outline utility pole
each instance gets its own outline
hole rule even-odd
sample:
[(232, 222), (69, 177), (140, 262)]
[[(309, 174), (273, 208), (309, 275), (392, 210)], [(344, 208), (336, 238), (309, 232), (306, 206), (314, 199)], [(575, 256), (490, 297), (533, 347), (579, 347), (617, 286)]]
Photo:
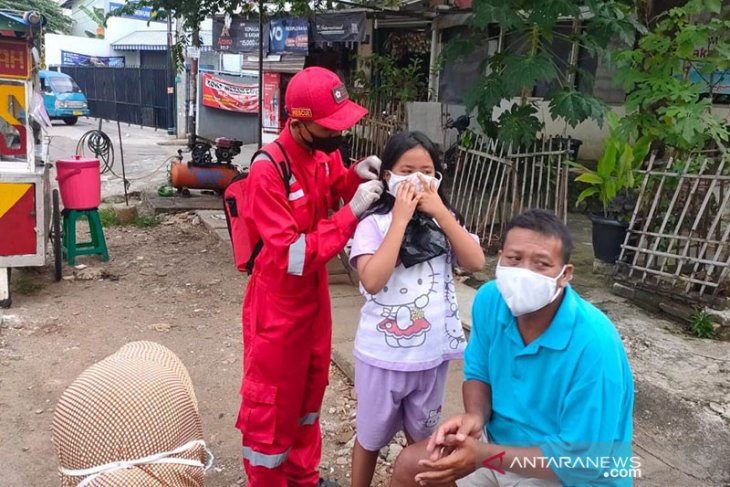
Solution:
[(176, 125), (174, 105), (175, 99), (175, 75), (176, 71), (174, 66), (173, 51), (172, 20), (172, 11), (167, 11), (167, 46), (168, 68), (167, 99), (167, 110), (168, 126), (167, 131), (168, 135), (173, 135), (176, 133), (175, 126)]
[(257, 136), (258, 148), (262, 148), (262, 132), (263, 128), (262, 124), (263, 120), (263, 53), (264, 39), (263, 18), (264, 0), (259, 0), (259, 54), (258, 59), (259, 63), (258, 72), (258, 125)]
[(188, 107), (189, 120), (188, 129), (188, 146), (192, 148), (197, 138), (196, 129), (197, 105), (197, 88), (198, 78), (199, 56), (199, 51), (198, 46), (200, 45), (199, 26), (194, 26), (192, 34), (192, 45), (195, 46), (195, 55), (192, 56), (190, 74), (190, 107)]

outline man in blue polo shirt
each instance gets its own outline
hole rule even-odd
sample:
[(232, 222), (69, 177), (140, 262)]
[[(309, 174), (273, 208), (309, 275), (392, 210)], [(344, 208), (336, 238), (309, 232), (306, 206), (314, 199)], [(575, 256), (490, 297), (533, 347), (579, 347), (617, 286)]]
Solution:
[(542, 210), (531, 210), (513, 219), (507, 226), (495, 280), (484, 285), (478, 292), (473, 305), (472, 329), (465, 356), (463, 395), (465, 413), (447, 420), (430, 439), (406, 448), (396, 462), (391, 487), (418, 485), (443, 485), (463, 487), (630, 485), (641, 464), (631, 453), (633, 393), (633, 378), (620, 337), (610, 321), (603, 313), (580, 297), (569, 285), (574, 267), (569, 263), (572, 240), (567, 228), (553, 213)]

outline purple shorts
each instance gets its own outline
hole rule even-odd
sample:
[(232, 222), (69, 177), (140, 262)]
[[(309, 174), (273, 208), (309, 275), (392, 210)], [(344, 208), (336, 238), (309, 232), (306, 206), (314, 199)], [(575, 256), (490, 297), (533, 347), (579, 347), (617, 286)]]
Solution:
[(415, 441), (421, 441), (429, 436), (440, 422), (449, 362), (444, 362), (435, 368), (419, 371), (397, 371), (375, 367), (356, 358), (355, 375), (355, 390), (357, 398), (356, 432), (357, 440), (364, 449), (370, 451), (377, 451), (388, 444), (399, 430), (404, 430)]

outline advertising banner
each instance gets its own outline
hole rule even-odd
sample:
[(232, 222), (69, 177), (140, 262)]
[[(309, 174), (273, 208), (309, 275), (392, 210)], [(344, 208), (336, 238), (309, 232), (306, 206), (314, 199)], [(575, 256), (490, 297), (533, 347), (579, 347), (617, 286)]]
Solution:
[[(214, 49), (221, 52), (238, 53), (258, 53), (259, 49), (259, 28), (258, 21), (251, 20), (247, 20), (240, 16), (226, 16), (220, 15), (214, 17), (213, 24), (213, 43)], [(268, 24), (264, 24), (264, 54), (268, 49)]]
[(0, 42), (0, 76), (18, 79), (29, 79), (31, 71), (31, 62), (28, 45), (25, 41), (6, 40), (2, 39)]
[(268, 132), (279, 133), (281, 128), (280, 123), (280, 107), (281, 103), (280, 82), (280, 73), (269, 72), (265, 72), (263, 79), (263, 111), (262, 115), (263, 119), (263, 129)]
[(313, 35), (315, 42), (363, 42), (366, 32), (366, 16), (364, 12), (350, 13), (342, 12), (344, 13), (335, 13), (317, 14), (313, 21), (314, 26)]
[[(153, 11), (152, 7), (148, 6), (141, 6), (134, 10), (134, 14), (124, 14), (120, 15), (121, 17), (130, 18), (141, 20), (151, 21), (155, 21), (155, 17), (153, 17)], [(113, 12), (115, 10), (124, 6), (128, 2), (118, 2), (110, 1), (108, 9), (109, 13)], [(137, 0), (129, 0), (133, 3), (137, 3)]]
[(202, 73), (202, 105), (229, 111), (248, 113), (256, 113), (258, 110), (258, 84), (239, 84), (230, 82), (214, 76), (208, 73)]
[(97, 66), (120, 67), (125, 67), (125, 56), (114, 56), (110, 57), (100, 56), (93, 56), (76, 53), (63, 50), (61, 52), (61, 64), (64, 65), (87, 66)]
[(307, 19), (282, 18), (270, 20), (269, 41), (269, 52), (274, 53), (286, 52), (307, 53), (309, 40), (309, 23)]

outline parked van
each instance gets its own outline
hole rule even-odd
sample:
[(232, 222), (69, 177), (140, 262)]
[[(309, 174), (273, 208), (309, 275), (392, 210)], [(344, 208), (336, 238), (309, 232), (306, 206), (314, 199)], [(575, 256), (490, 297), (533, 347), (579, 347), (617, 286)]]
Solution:
[(89, 116), (88, 103), (86, 97), (74, 80), (68, 75), (64, 73), (55, 71), (42, 70), (39, 72), (45, 107), (51, 119), (61, 119), (68, 125), (74, 125), (78, 120), (79, 116)]

